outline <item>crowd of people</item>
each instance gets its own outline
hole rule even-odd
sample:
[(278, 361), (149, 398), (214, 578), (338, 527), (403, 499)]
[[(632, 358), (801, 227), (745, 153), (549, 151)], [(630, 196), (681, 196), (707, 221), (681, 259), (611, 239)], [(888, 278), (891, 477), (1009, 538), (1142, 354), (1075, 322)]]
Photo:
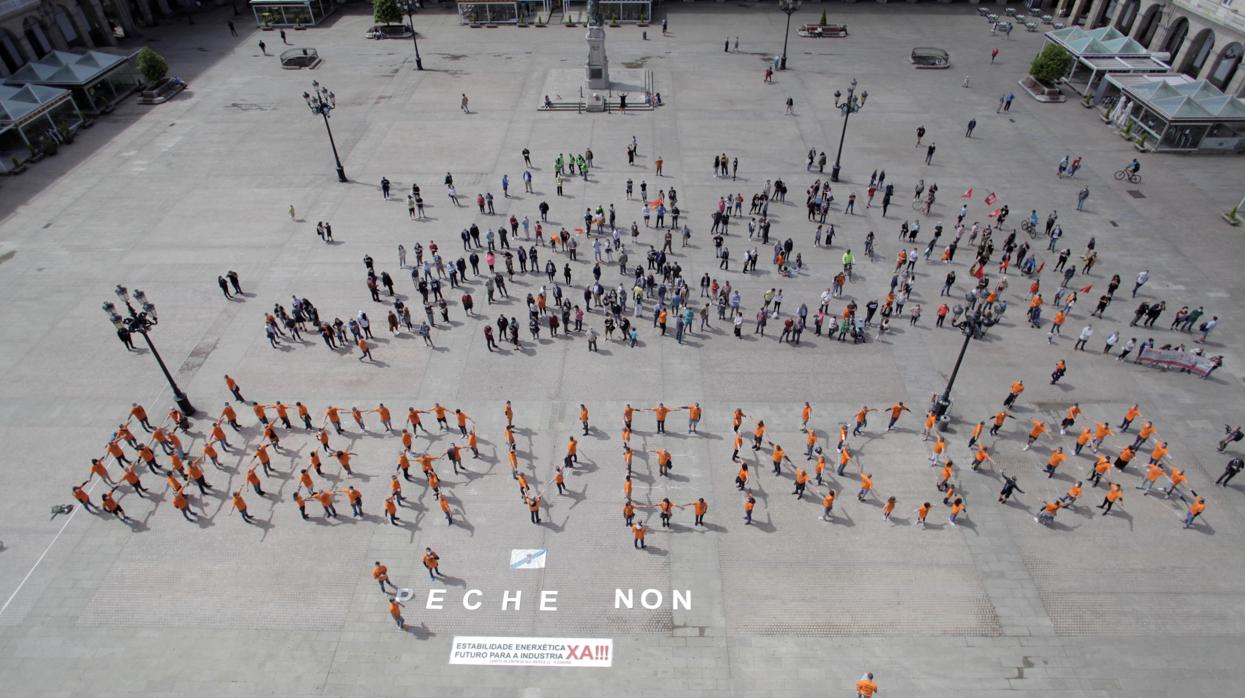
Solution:
[[(1101, 282), (1094, 272), (1101, 250), (1092, 235), (1075, 263), (1056, 210), (1046, 216), (1044, 234), (1036, 209), (1023, 224), (1031, 238), (1046, 236), (1045, 249), (1007, 224), (1010, 210), (993, 191), (984, 198), (983, 220), (971, 220), (972, 188), (961, 197), (954, 224), (935, 222), (923, 228), (921, 218), (933, 214), (939, 185), (921, 180), (912, 188), (916, 218), (900, 220), (895, 263), (885, 295), (875, 296), (859, 287), (857, 255), (829, 214), (859, 215), (855, 190), (839, 202), (831, 182), (818, 177), (804, 190), (808, 222), (816, 225), (810, 250), (793, 230), (774, 234), (786, 205), (787, 184), (771, 179), (750, 195), (747, 215), (744, 192), (724, 193), (709, 207), (707, 225), (718, 269), (700, 273), (698, 295), (689, 284), (697, 275), (685, 253), (694, 235), (674, 185), (650, 192), (648, 180), (627, 178), (625, 201), (639, 200), (641, 216), (626, 225), (613, 202), (584, 208), (582, 225), (549, 222), (550, 203), (540, 200), (536, 220), (518, 210), (496, 214), (491, 191), (475, 195), (482, 218), (459, 231), (463, 249), (456, 257), (432, 240), (397, 246), (397, 269), (381, 269), (370, 255), (363, 256), (364, 285), (381, 321), (393, 337), (419, 337), (427, 347), (460, 316), (467, 316), (490, 352), (541, 346), (543, 338), (584, 339), (592, 352), (602, 339), (637, 348), (666, 336), (681, 344), (690, 335), (713, 336), (713, 315), (742, 340), (747, 322), (759, 338), (772, 324), (782, 328), (771, 334), (779, 343), (801, 344), (806, 328), (816, 335), (856, 343), (886, 341), (896, 317), (906, 317), (908, 328), (921, 329), (926, 305), (933, 306), (932, 289), (942, 278), (932, 329), (955, 328), (981, 336), (1001, 322), (1011, 302), (1024, 302), (1029, 327), (1046, 329), (1048, 343), (1057, 344), (1081, 297)], [(1127, 336), (1131, 327), (1153, 328), (1168, 308), (1165, 298), (1143, 298), (1127, 328), (1095, 329), (1093, 319), (1105, 320), (1122, 281), (1113, 273), (1080, 330), (1068, 334), (1082, 351), (1096, 331), (1105, 340), (1104, 354), (1137, 361), (1152, 348), (1204, 355), (1203, 344), (1220, 320), (1201, 306), (1181, 306), (1169, 330), (1200, 335), (1191, 343)], [(292, 293), (288, 307), (278, 301), (264, 317), (264, 332), (274, 349), (286, 343), (308, 344), (303, 333), (318, 333), (327, 348), (373, 362), (372, 317), (366, 309), (329, 319), (307, 298)], [(774, 280), (818, 275), (831, 281), (818, 298), (803, 297), (783, 308), (781, 287), (747, 299), (734, 275), (756, 275), (762, 248), (767, 250)], [(591, 148), (582, 153), (557, 154), (552, 169), (556, 184), (565, 176), (587, 176), (596, 165)], [(867, 210), (879, 196), (883, 222), (895, 195), (895, 180), (875, 169), (861, 198)], [(878, 240), (870, 230), (860, 245), (873, 270), (879, 263)], [(715, 154), (714, 175), (735, 177), (738, 159)], [(407, 202), (413, 218), (424, 218), (422, 190), (414, 183)], [(522, 177), (527, 193), (532, 193), (531, 152), (524, 148)], [(524, 298), (527, 318), (514, 314), (511, 291)], [(399, 290), (398, 279), (408, 273), (418, 299)], [(807, 171), (825, 167), (815, 148), (808, 153)], [(639, 145), (633, 136), (625, 151), (634, 167)], [(1211, 355), (1205, 378), (1223, 363), (1223, 355)], [(1150, 278), (1146, 269), (1138, 274), (1132, 297)], [(443, 179), (451, 198), (457, 198), (452, 172)], [(1019, 273), (1025, 283), (1008, 294), (1012, 273)], [(966, 270), (956, 257), (965, 248), (973, 258)], [(503, 196), (510, 200), (509, 175), (501, 176)], [(747, 216), (747, 223), (733, 235), (730, 224)], [(389, 197), (390, 180), (382, 179), (382, 195)], [(824, 254), (837, 244), (844, 252)]]

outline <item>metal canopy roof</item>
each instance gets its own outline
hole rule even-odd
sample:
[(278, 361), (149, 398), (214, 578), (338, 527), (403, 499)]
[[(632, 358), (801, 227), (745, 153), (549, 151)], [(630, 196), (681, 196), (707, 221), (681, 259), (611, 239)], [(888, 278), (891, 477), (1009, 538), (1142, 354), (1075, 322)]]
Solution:
[(1111, 26), (1090, 30), (1074, 26), (1048, 32), (1044, 35), (1077, 57), (1100, 56), (1149, 56), (1150, 52), (1136, 41), (1124, 35)]
[(1122, 89), (1132, 98), (1156, 112), (1169, 121), (1245, 121), (1245, 100), (1225, 95), (1218, 89), (1204, 80), (1194, 80), (1184, 75), (1110, 75), (1107, 79)]
[(30, 62), (18, 70), (5, 81), (10, 84), (29, 83), (75, 87), (84, 86), (128, 60), (129, 56), (120, 55), (91, 50), (80, 52), (55, 50), (38, 60)]
[(39, 85), (29, 84), (20, 87), (0, 84), (0, 123), (17, 123), (32, 113), (54, 103), (68, 98), (70, 94), (67, 90)]

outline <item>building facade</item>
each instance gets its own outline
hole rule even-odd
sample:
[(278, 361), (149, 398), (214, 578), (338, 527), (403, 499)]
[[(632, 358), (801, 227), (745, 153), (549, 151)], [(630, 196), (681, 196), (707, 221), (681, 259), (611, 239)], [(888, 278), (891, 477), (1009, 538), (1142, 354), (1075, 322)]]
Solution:
[(1055, 13), (1072, 24), (1081, 24), (1088, 29), (1111, 25), (1153, 51), (1167, 53), (1173, 70), (1193, 78), (1206, 80), (1226, 94), (1245, 97), (1245, 71), (1241, 67), (1245, 46), (1245, 0), (1060, 0)]
[(137, 27), (154, 25), (164, 19), (186, 16), (190, 12), (206, 5), (227, 5), (234, 0), (0, 0), (0, 77), (7, 77), (29, 61), (41, 58), (54, 50), (87, 49), (117, 45), (118, 37), (134, 34)]

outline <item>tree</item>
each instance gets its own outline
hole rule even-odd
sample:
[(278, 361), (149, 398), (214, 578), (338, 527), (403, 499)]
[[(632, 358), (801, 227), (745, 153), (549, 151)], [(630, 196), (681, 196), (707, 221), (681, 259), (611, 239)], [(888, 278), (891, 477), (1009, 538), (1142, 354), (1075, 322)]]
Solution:
[(820, 26), (827, 26), (827, 14), (825, 10), (821, 13)]
[(166, 60), (158, 53), (148, 47), (142, 47), (137, 56), (137, 69), (147, 82), (151, 85), (155, 85), (165, 78), (168, 72), (168, 66)]
[(373, 11), (374, 21), (379, 24), (390, 25), (401, 21), (402, 14), (396, 0), (373, 0)]
[(1066, 75), (1074, 58), (1063, 48), (1054, 44), (1047, 44), (1039, 54), (1032, 61), (1029, 72), (1036, 79), (1045, 83), (1054, 83)]

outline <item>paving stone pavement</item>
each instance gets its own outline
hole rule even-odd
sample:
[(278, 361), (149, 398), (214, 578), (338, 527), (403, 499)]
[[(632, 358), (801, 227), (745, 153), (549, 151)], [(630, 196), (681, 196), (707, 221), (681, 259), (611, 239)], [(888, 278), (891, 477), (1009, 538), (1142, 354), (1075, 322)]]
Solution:
[[(667, 105), (655, 112), (597, 115), (537, 112), (550, 75), (582, 65), (582, 28), (464, 28), (447, 12), (417, 14), (425, 72), (415, 72), (409, 44), (361, 39), (372, 18), (355, 7), (290, 39), (319, 49), (326, 62), (312, 74), (284, 71), (256, 50), (256, 31), (231, 39), (220, 21), (154, 29), (150, 39), (191, 87), (171, 103), (150, 109), (127, 101), (60, 153), (0, 188), (0, 325), (0, 439), (16, 457), (1, 466), (10, 494), (0, 514), (0, 679), (12, 695), (628, 695), (676, 689), (681, 695), (850, 695), (857, 676), (873, 670), (886, 696), (991, 696), (1014, 690), (1058, 696), (1236, 695), (1240, 685), (1242, 492), (1212, 486), (1226, 458), (1213, 450), (1220, 425), (1240, 415), (1239, 234), (1217, 219), (1241, 195), (1239, 158), (1143, 156), (1145, 184), (1123, 187), (1110, 178), (1134, 153), (1079, 104), (1039, 105), (1020, 95), (1007, 115), (993, 112), (1041, 45), (1040, 34), (993, 37), (971, 6), (826, 5), (852, 32), (848, 39), (790, 39), (790, 69), (763, 85), (764, 62), (780, 48), (785, 16), (755, 5), (671, 6), (671, 29), (609, 28), (606, 48), (615, 66), (651, 70)], [(485, 229), (550, 201), (552, 226), (573, 226), (584, 208), (614, 203), (628, 225), (641, 205), (622, 196), (626, 179), (678, 190), (693, 245), (673, 252), (693, 287), (705, 270), (741, 290), (748, 319), (766, 288), (783, 287), (787, 313), (827, 288), (846, 245), (861, 259), (847, 298), (884, 296), (914, 182), (939, 183), (940, 202), (921, 228), (954, 221), (960, 192), (974, 188), (969, 220), (984, 219), (983, 194), (994, 190), (1018, 218), (1058, 208), (1067, 244), (1079, 254), (1093, 235), (1102, 257), (1057, 346), (1019, 319), (1028, 282), (1013, 275), (1003, 324), (970, 349), (955, 385), (950, 457), (968, 464), (967, 429), (995, 411), (1014, 378), (1029, 386), (1001, 438), (989, 439), (994, 467), (956, 475), (969, 509), (960, 526), (948, 526), (914, 414), (888, 434), (879, 415), (851, 446), (883, 495), (899, 497), (894, 526), (881, 521), (880, 502), (857, 503), (858, 468), (828, 482), (841, 495), (833, 522), (820, 521), (822, 486), (795, 501), (790, 474), (770, 475), (768, 453), (744, 449), (759, 506), (747, 527), (729, 456), (733, 407), (766, 419), (769, 436), (804, 465), (799, 406), (812, 401), (815, 426), (827, 439), (860, 408), (905, 400), (918, 413), (949, 376), (962, 336), (932, 327), (942, 265), (921, 262), (914, 300), (925, 307), (921, 322), (855, 347), (806, 333), (799, 347), (752, 336), (752, 321), (739, 341), (717, 317), (680, 346), (641, 321), (639, 347), (605, 340), (594, 354), (578, 334), (488, 354), (479, 327), (497, 316), (472, 280), (479, 317), (464, 317), (453, 291), (450, 326), (434, 329), (435, 349), (383, 329), (385, 308), (367, 297), (361, 258), (370, 253), (408, 301), (413, 292), (395, 246), (436, 241), (449, 259), (461, 251), (457, 231), (475, 221)], [(153, 340), (201, 412), (190, 433), (196, 453), (226, 398), (222, 374), (237, 376), (248, 399), (369, 407), (384, 401), (398, 421), (408, 405), (460, 407), (476, 421), (482, 451), (461, 476), (439, 465), (457, 522), (448, 527), (423, 479), (407, 485), (402, 527), (385, 525), (380, 507), (400, 445), (376, 425), (332, 440), (354, 451), (357, 477), (342, 479), (326, 458), (327, 482), (363, 490), (367, 519), (326, 521), (313, 501), (305, 523), (289, 500), (315, 441), (301, 429), (285, 435), (263, 498), (246, 493), (258, 526), (232, 516), (225, 492), (242, 486), (248, 454), (237, 448), (206, 473), (214, 493), (191, 501), (207, 515), (195, 526), (180, 519), (160, 479), (146, 475), (152, 499), (122, 498), (132, 526), (83, 512), (49, 518), (48, 508), (68, 498), (133, 400), (162, 415), (171, 397), (150, 356), (126, 354), (99, 309), (117, 283), (145, 290), (160, 309)], [(1211, 506), (1194, 531), (1179, 527), (1183, 504), (1138, 493), (1139, 472), (1121, 474), (1126, 504), (1103, 518), (1093, 489), (1051, 528), (1034, 525), (1031, 511), (1090, 469), (1088, 450), (1048, 481), (1040, 470), (1055, 440), (1021, 451), (1029, 418), (1056, 419), (1076, 400), (1088, 421), (1115, 421), (1137, 401)], [(1108, 333), (1189, 342), (1164, 329), (1129, 331), (1129, 283), (1143, 267), (1153, 274), (1138, 299), (1204, 306), (1222, 319), (1207, 348), (1228, 358), (1211, 380), (1121, 364), (1094, 352)], [(777, 278), (764, 248), (758, 274), (718, 273), (706, 228), (717, 196), (752, 192), (781, 177), (792, 189), (787, 205), (773, 204), (775, 237), (795, 239), (807, 268), (794, 278)], [(808, 148), (835, 152), (841, 125), (832, 94), (855, 76), (870, 98), (848, 127), (839, 205), (881, 168), (898, 189), (892, 211), (831, 212), (839, 234), (832, 249), (815, 249), (800, 207)], [(449, 665), (454, 636), (612, 638), (610, 669)], [(705, 528), (683, 507), (667, 530), (647, 508), (648, 551), (636, 552), (622, 520), (621, 411), (656, 404), (705, 406), (700, 434), (686, 435), (681, 411), (657, 435), (651, 413), (636, 414), (635, 501), (710, 502)], [(297, 293), (330, 317), (369, 311), (376, 329), (373, 364), (324, 348), (314, 336), (275, 352), (262, 335), (263, 312)], [(514, 400), (520, 465), (545, 496), (544, 525), (530, 524), (506, 465), (501, 403)], [(351, 182), (336, 183), (321, 125), (299, 98), (313, 77), (337, 93), (333, 132)], [(406, 606), (410, 632), (396, 632), (369, 571), (375, 559), (416, 596)], [(565, 497), (549, 484), (584, 401), (593, 416)], [(550, 167), (557, 151), (595, 151), (590, 179), (567, 179), (565, 197), (554, 196)], [(1084, 354), (1070, 345), (1113, 272), (1125, 281)], [(410, 222), (400, 196), (385, 204), (375, 185), (385, 175), (398, 193), (421, 184), (429, 218)], [(948, 47), (952, 69), (915, 72), (906, 57), (916, 44)], [(519, 279), (499, 310), (518, 317), (544, 278)], [(1012, 506), (995, 504), (1000, 468), (1019, 475), (1024, 492)], [(547, 549), (544, 569), (511, 570), (510, 549)], [(229, 268), (239, 271), (246, 297), (225, 302), (213, 279)], [(440, 453), (455, 439), (428, 419), (416, 445)], [(719, 152), (741, 160), (738, 181), (714, 178), (709, 165)], [(430, 584), (419, 561), (425, 545), (440, 551), (445, 579)], [(591, 267), (591, 244), (582, 243), (570, 297), (578, 301)], [(238, 406), (244, 429), (230, 440), (254, 447), (261, 437), (248, 408)], [(1052, 177), (1065, 151), (1086, 158), (1074, 181)], [(910, 142), (919, 124), (939, 147), (932, 167)], [(522, 148), (533, 150), (535, 194), (521, 193)], [(478, 216), (471, 200), (492, 190), (499, 216)], [(450, 170), (467, 205), (453, 207), (440, 182)], [(911, 526), (915, 506), (934, 501), (928, 530)], [(673, 453), (673, 477), (657, 476), (655, 449)], [(1069, 361), (1068, 378), (1053, 387), (1046, 378), (1058, 357)], [(879, 261), (863, 260), (863, 237), (876, 231)], [(337, 245), (321, 244), (313, 227), (331, 220)], [(736, 266), (745, 246), (736, 224), (727, 238)], [(627, 167), (623, 149), (635, 136), (639, 166)], [(1076, 190), (1091, 187), (1087, 211), (1074, 212)], [(635, 608), (617, 608), (617, 589), (635, 593)], [(540, 610), (541, 591), (557, 591), (556, 610)], [(968, 275), (964, 252), (955, 262), (961, 295)], [(442, 610), (427, 609), (431, 589), (445, 589)], [(659, 608), (640, 605), (646, 589), (662, 592)], [(631, 259), (660, 237), (644, 229)], [(809, 5), (792, 22), (816, 21), (822, 8)], [(740, 51), (721, 53), (721, 39), (740, 35)], [(690, 594), (690, 607), (674, 607), (674, 591)], [(616, 264), (606, 266), (602, 283), (617, 284)], [(516, 196), (499, 196), (504, 173)]]

